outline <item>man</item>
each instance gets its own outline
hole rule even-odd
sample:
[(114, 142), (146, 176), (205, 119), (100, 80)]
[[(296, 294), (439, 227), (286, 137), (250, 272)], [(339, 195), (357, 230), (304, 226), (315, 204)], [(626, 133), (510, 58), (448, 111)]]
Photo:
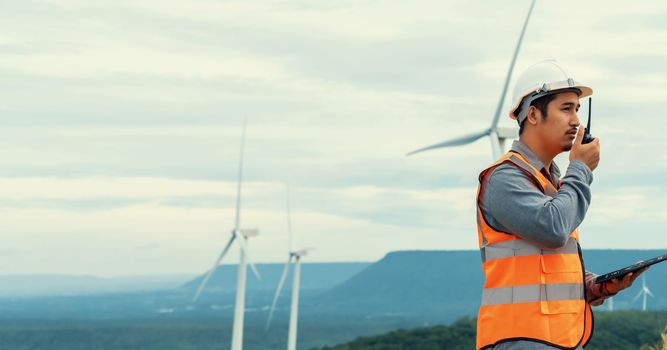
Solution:
[[(596, 170), (600, 157), (600, 142), (597, 138), (587, 144), (583, 143), (584, 130), (577, 115), (579, 100), (592, 94), (592, 89), (576, 82), (554, 61), (544, 61), (532, 66), (518, 79), (514, 92), (514, 103), (509, 116), (520, 124), (519, 140), (514, 142), (510, 151), (481, 173), (477, 204), (477, 222), (483, 269), (486, 277), (478, 318), (477, 337), (477, 349), (509, 350), (580, 349), (589, 342), (593, 329), (591, 306), (601, 305), (605, 299), (630, 286), (643, 270), (602, 284), (593, 283), (596, 275), (585, 271), (577, 227), (582, 223), (591, 200), (592, 171)], [(561, 181), (561, 171), (553, 160), (559, 153), (569, 151), (570, 163)]]

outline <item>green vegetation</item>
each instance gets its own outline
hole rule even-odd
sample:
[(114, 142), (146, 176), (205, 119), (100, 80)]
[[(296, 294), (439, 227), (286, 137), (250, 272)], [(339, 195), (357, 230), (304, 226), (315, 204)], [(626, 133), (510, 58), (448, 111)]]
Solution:
[[(96, 350), (137, 349), (147, 350), (230, 349), (231, 320), (197, 318), (186, 318), (142, 320), (28, 321), (0, 321), (0, 349), (27, 350), (39, 349), (62, 350), (92, 349)], [(443, 325), (407, 330), (410, 326), (396, 321), (363, 319), (318, 319), (313, 317), (303, 320), (300, 328), (299, 349), (346, 350), (400, 350), (473, 349), (475, 340), (475, 319), (463, 318), (447, 326)], [(586, 350), (666, 350), (660, 334), (667, 324), (667, 312), (650, 312), (623, 311), (614, 313), (597, 312), (594, 338)], [(276, 322), (268, 333), (264, 329), (263, 319), (250, 314), (246, 329), (245, 347), (254, 350), (282, 349), (286, 346), (287, 321)], [(338, 345), (326, 345), (344, 342), (355, 337), (361, 337), (356, 340)], [(386, 333), (375, 337), (370, 334)], [(395, 330), (401, 326), (404, 330)]]
[[(621, 350), (660, 350), (667, 349), (660, 343), (661, 331), (667, 324), (667, 312), (651, 312), (624, 311), (615, 313), (601, 312), (596, 313), (594, 338), (585, 349), (590, 350), (606, 350), (610, 349)], [(474, 349), (476, 328), (474, 319), (463, 318), (449, 326), (440, 326), (410, 330), (400, 330), (377, 336), (359, 338), (351, 342), (331, 347), (325, 347), (321, 350), (392, 350), (415, 349), (431, 350), (442, 349), (452, 350), (465, 349)], [(662, 334), (664, 343), (667, 334)]]
[(410, 330), (401, 330), (393, 331), (384, 335), (360, 338), (352, 342), (332, 347), (325, 347), (321, 350), (398, 350), (409, 349), (432, 350), (448, 349), (455, 350), (469, 350), (475, 348), (475, 340), (476, 328), (474, 319), (465, 318), (456, 322), (449, 326), (439, 326)]
[(628, 349), (636, 350), (648, 344), (654, 344), (659, 341), (661, 332), (667, 324), (667, 312), (620, 311), (611, 313), (607, 312), (596, 312), (594, 337), (587, 349), (617, 349), (621, 350)]
[[(223, 318), (204, 318), (198, 315), (190, 318), (183, 317), (151, 319), (69, 320), (0, 320), (0, 349), (23, 350), (192, 350), (222, 350), (230, 348), (232, 325), (231, 317)], [(411, 327), (401, 320), (375, 320), (327, 317), (306, 317), (300, 319), (299, 334), (299, 349), (320, 348), (325, 345), (340, 343), (361, 336), (384, 333), (393, 329)], [(279, 314), (268, 333), (265, 329), (265, 314), (247, 313), (245, 331), (245, 348), (255, 350), (266, 350), (285, 349), (287, 342), (287, 317)]]

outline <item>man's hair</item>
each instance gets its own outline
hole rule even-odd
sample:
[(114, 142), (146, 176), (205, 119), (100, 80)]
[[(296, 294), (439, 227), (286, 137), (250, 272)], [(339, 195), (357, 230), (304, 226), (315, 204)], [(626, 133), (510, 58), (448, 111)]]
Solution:
[[(555, 98), (557, 94), (555, 92), (554, 94), (550, 94), (539, 98), (531, 102), (530, 106), (535, 106), (541, 113), (543, 120), (547, 120), (547, 109), (549, 103)], [(519, 124), (519, 136), (523, 133), (524, 128), (527, 118), (523, 118), (525, 119)], [(521, 108), (516, 113), (518, 116), (521, 111)]]
[[(541, 113), (543, 121), (547, 119), (548, 104), (555, 99), (556, 95), (560, 93), (567, 92), (574, 92), (581, 97), (581, 90), (574, 88), (572, 89), (567, 89), (563, 91), (559, 91), (539, 98), (531, 102), (530, 106), (535, 106)], [(527, 117), (522, 121), (524, 122), (519, 123), (519, 136), (523, 133), (524, 128)], [(521, 108), (516, 111), (516, 115), (519, 115), (521, 111)]]

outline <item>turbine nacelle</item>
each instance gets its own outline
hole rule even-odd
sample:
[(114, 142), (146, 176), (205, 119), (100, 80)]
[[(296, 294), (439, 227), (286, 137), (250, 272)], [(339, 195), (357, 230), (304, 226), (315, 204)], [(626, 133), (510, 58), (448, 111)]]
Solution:
[(498, 137), (501, 139), (514, 139), (518, 138), (519, 134), (518, 131), (520, 130), (516, 127), (499, 127), (495, 130), (497, 130)]
[(242, 229), (234, 230), (233, 229), (232, 234), (241, 234), (246, 238), (254, 237), (259, 235), (259, 230), (256, 228), (252, 228), (254, 229)]
[(290, 252), (290, 258), (293, 257), (299, 257), (299, 258), (307, 255), (308, 253), (309, 252), (314, 250), (316, 248), (312, 248), (311, 247), (303, 249), (296, 251)]

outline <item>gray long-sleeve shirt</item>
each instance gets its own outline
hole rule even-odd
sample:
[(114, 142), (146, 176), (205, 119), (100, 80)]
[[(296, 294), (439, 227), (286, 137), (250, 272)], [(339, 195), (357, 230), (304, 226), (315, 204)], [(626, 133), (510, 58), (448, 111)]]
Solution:
[[(572, 232), (582, 223), (591, 200), (590, 185), (593, 179), (592, 172), (582, 161), (571, 161), (555, 197), (548, 196), (541, 192), (534, 182), (520, 169), (510, 164), (499, 165), (485, 180), (480, 205), (483, 216), (487, 223), (496, 230), (514, 234), (544, 249), (555, 249), (564, 245)], [(557, 165), (553, 161), (548, 171), (538, 157), (522, 142), (514, 141), (511, 150), (519, 153), (558, 188), (558, 180), (561, 174)], [(588, 300), (593, 305), (599, 305), (609, 296), (601, 285), (594, 283), (595, 274), (586, 272), (586, 284)], [(541, 343), (526, 341), (510, 341), (495, 346), (493, 350), (551, 350), (556, 348)]]

